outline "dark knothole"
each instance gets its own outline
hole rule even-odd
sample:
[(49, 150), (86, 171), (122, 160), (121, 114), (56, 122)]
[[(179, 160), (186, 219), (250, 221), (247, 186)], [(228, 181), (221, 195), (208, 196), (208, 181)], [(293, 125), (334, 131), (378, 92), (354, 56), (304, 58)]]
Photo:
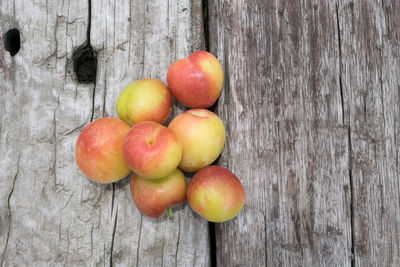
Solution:
[(95, 83), (96, 79), (97, 67), (97, 53), (89, 44), (85, 44), (80, 47), (74, 52), (72, 57), (73, 63), (73, 68), (79, 83), (87, 84), (91, 83)]
[(7, 31), (4, 36), (4, 44), (5, 50), (9, 52), (12, 57), (16, 55), (19, 52), (20, 48), (20, 33), (18, 29), (17, 29), (14, 28)]

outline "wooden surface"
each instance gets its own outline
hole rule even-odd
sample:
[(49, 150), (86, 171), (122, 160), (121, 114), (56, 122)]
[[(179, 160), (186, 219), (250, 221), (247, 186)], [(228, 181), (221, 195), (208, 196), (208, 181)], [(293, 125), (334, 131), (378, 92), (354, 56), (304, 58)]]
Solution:
[(91, 1), (90, 43), (97, 52), (98, 63), (97, 78), (94, 84), (78, 84), (73, 69), (72, 55), (77, 48), (87, 41), (88, 13), (89, 1), (51, 1), (0, 0), (1, 36), (10, 27), (17, 26), (21, 32), (21, 50), (13, 59), (1, 44), (0, 65), (0, 112), (1, 116), (0, 155), (0, 258), (1, 266), (93, 266), (97, 265), (144, 266), (209, 266), (209, 242), (207, 222), (194, 215), (188, 206), (175, 210), (175, 219), (171, 222), (164, 219), (152, 220), (141, 215), (134, 205), (130, 195), (128, 178), (113, 185), (102, 185), (89, 182), (78, 169), (74, 159), (74, 146), (79, 133), (90, 121), (103, 116), (116, 116), (115, 106), (117, 98), (124, 87), (136, 79), (152, 77), (165, 81), (167, 68), (173, 61), (187, 56), (204, 45), (201, 3), (186, 1)]
[(400, 40), (400, 6), (398, 1), (330, 1), (326, 0), (286, 1), (220, 1), (210, 1), (209, 32), (210, 49), (223, 63), (226, 76), (224, 90), (217, 109), (226, 124), (228, 139), (220, 164), (226, 166), (239, 176), (245, 184), (247, 199), (244, 210), (236, 220), (216, 226), (216, 255), (218, 266), (351, 266), (400, 266), (399, 174), (398, 155), (399, 148)]
[[(400, 186), (399, 181), (400, 115), (400, 3), (396, 0), (369, 0), (241, 1), (194, 1), (128, 0), (116, 2), (94, 0), (89, 1), (0, 0), (0, 265), (69, 266), (119, 265), (124, 266), (209, 266), (215, 257), (217, 266), (400, 266)], [(206, 222), (193, 213), (187, 205), (176, 210), (174, 221), (151, 220), (139, 213), (132, 202), (127, 179), (112, 185), (101, 185), (90, 182), (81, 174), (74, 160), (74, 146), (79, 133), (90, 121), (105, 116), (116, 116), (115, 105), (118, 95), (127, 84), (137, 79), (151, 77), (163, 80), (170, 63), (204, 47), (208, 48), (223, 64), (225, 76), (224, 88), (215, 110), (226, 124), (227, 142), (218, 164), (231, 169), (245, 185), (247, 203), (239, 216), (230, 222), (215, 225), (215, 247)], [(73, 52), (89, 40), (97, 55), (96, 82), (87, 84), (79, 84), (73, 69)], [(4, 48), (4, 32), (15, 27), (21, 31), (21, 50), (13, 58)], [(175, 107), (175, 115), (183, 110)]]
[(345, 122), (349, 127), (350, 153), (351, 157), (349, 165), (353, 191), (353, 241), (356, 266), (400, 266), (400, 169), (399, 164), (400, 134), (400, 1), (385, 1), (364, 1), (354, 4), (349, 1), (341, 1), (338, 6), (340, 30), (341, 44), (342, 76)]

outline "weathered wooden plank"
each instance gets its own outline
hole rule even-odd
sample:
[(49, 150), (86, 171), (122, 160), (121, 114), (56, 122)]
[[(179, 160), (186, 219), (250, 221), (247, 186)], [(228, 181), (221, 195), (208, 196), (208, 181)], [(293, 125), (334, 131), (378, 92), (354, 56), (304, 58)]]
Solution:
[[(92, 1), (92, 20), (91, 43), (99, 52), (99, 81), (96, 85), (95, 110), (95, 116), (116, 116), (115, 105), (118, 97), (123, 88), (134, 80), (150, 77), (158, 78), (165, 82), (167, 69), (173, 61), (187, 56), (195, 49), (199, 49), (203, 44), (203, 33), (198, 30), (202, 21), (192, 17), (201, 15), (201, 5), (187, 1), (139, 1), (108, 2)], [(116, 224), (114, 239), (113, 254), (113, 262), (142, 266), (184, 266), (191, 265), (200, 266), (207, 265), (209, 260), (207, 223), (192, 213), (189, 207), (176, 212), (174, 221), (170, 222), (164, 218), (160, 220), (152, 220), (140, 214), (131, 201), (129, 185), (121, 187), (116, 187), (112, 219)], [(177, 107), (174, 114), (181, 112)]]
[(225, 83), (218, 110), (226, 125), (228, 135), (226, 145), (220, 163), (235, 172), (244, 184), (247, 196), (245, 207), (241, 214), (233, 221), (216, 225), (217, 264), (223, 266), (351, 266), (351, 214), (350, 209), (351, 191), (348, 167), (349, 161), (348, 129), (343, 118), (343, 104), (340, 87), (339, 48), (336, 7), (333, 1), (227, 1), (209, 1), (210, 49), (224, 65)]
[(348, 125), (351, 143), (351, 172), (353, 196), (354, 238), (354, 244), (355, 266), (400, 266), (400, 214), (399, 159), (400, 77), (400, 2), (395, 0), (391, 1), (384, 1), (339, 1), (338, 10), (340, 17), (340, 25), (342, 56), (342, 72), (343, 94), (345, 102), (345, 118)]
[(91, 0), (91, 12), (90, 43), (98, 52), (97, 78), (94, 84), (78, 84), (72, 68), (72, 52), (87, 40), (89, 2), (61, 0), (57, 1), (38, 0), (34, 1), (9, 0), (0, 2), (1, 34), (14, 24), (21, 30), (21, 51), (13, 58), (0, 46), (0, 110), (1, 114), (0, 137), (0, 265), (33, 265), (37, 266), (80, 265), (175, 265), (188, 265), (203, 266), (209, 263), (207, 223), (191, 212), (188, 207), (177, 211), (175, 221), (153, 220), (140, 216), (131, 199), (127, 179), (113, 185), (101, 185), (90, 182), (79, 172), (74, 159), (74, 146), (81, 129), (92, 120), (104, 116), (115, 116), (115, 102), (122, 89), (131, 81), (144, 77), (155, 77), (164, 80), (167, 67), (173, 60), (186, 56), (203, 45), (201, 4), (196, 1), (123, 1), (112, 3), (108, 1)]
[(71, 3), (59, 1), (2, 1), (1, 6), (2, 20), (14, 20), (21, 33), (21, 50), (13, 59), (3, 48), (0, 56), (5, 64), (1, 64), (1, 104), (2, 108), (1, 127), (1, 190), (1, 236), (5, 242), (1, 242), (1, 266), (36, 264), (41, 266), (46, 263), (61, 264), (69, 262), (78, 263), (92, 257), (94, 263), (104, 260), (104, 256), (96, 258), (97, 251), (92, 249), (92, 245), (101, 234), (91, 230), (101, 222), (105, 224), (109, 223), (100, 217), (100, 210), (93, 207), (97, 202), (106, 209), (111, 195), (97, 186), (91, 190), (87, 188), (93, 186), (82, 178), (74, 163), (74, 142), (79, 132), (74, 130), (90, 121), (93, 85), (76, 85), (71, 76), (71, 69), (67, 59), (71, 57), (73, 48), (83, 43), (86, 38), (88, 2)]

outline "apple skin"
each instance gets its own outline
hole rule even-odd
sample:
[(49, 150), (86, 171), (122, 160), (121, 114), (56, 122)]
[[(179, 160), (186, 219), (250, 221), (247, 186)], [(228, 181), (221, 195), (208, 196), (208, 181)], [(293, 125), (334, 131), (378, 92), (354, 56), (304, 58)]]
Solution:
[(220, 63), (211, 53), (204, 51), (196, 51), (187, 58), (179, 60), (171, 64), (167, 73), (167, 80), (168, 88), (177, 100), (184, 105), (191, 108), (207, 108), (212, 106), (216, 101), (221, 93), (223, 82), (223, 70)]
[(217, 115), (210, 111), (205, 109), (191, 109), (179, 115), (172, 120), (168, 126), (176, 135), (183, 148), (182, 159), (178, 167), (187, 172), (194, 172), (204, 167), (209, 165), (216, 160), (221, 153), (225, 142), (225, 129), (222, 120)]
[(183, 174), (179, 169), (175, 169), (164, 178), (152, 180), (141, 177), (133, 172), (130, 183), (130, 187), (133, 200), (137, 208), (145, 215), (152, 218), (158, 218), (164, 215), (168, 208), (178, 205), (184, 201), (186, 197), (187, 182)]
[(138, 123), (131, 128), (126, 136), (123, 147), (124, 155), (129, 167), (137, 174), (145, 178), (152, 179), (157, 179), (167, 176), (172, 171), (177, 168), (182, 156), (182, 146), (175, 135), (171, 130), (164, 126), (155, 122), (147, 121)]
[(167, 120), (170, 115), (172, 108), (172, 98), (170, 93), (165, 84), (156, 79), (141, 79), (143, 80), (138, 80), (128, 85), (119, 96), (117, 103), (117, 113), (120, 119), (131, 125), (144, 121), (153, 121), (162, 124)]
[(188, 203), (193, 210), (208, 221), (213, 222), (223, 222), (228, 221), (237, 216), (244, 206), (245, 198), (245, 192), (243, 186), (238, 178), (230, 171), (222, 167), (213, 165), (205, 168), (196, 173), (188, 185), (187, 194)]
[(123, 145), (125, 137), (131, 127), (121, 120), (109, 117), (105, 117), (94, 121), (85, 127), (82, 131), (77, 140), (75, 148), (75, 157), (77, 165), (86, 177), (93, 181), (101, 183), (111, 183), (120, 180), (129, 174), (130, 170), (124, 158), (123, 151)]

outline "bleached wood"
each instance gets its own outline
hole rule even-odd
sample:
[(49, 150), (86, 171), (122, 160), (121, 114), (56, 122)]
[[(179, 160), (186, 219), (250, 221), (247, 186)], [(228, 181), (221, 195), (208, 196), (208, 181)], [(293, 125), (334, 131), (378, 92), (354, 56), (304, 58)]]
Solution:
[(95, 84), (82, 85), (77, 83), (72, 67), (72, 52), (87, 40), (88, 13), (89, 1), (3, 0), (0, 4), (1, 35), (12, 26), (17, 26), (21, 32), (21, 51), (13, 58), (0, 46), (0, 110), (1, 114), (0, 135), (0, 256), (1, 266), (58, 266), (62, 265), (75, 266), (111, 265), (128, 266), (205, 266), (209, 264), (208, 234), (207, 223), (191, 212), (189, 206), (176, 210), (174, 221), (160, 220), (151, 220), (141, 215), (134, 206), (129, 191), (129, 178), (112, 185), (102, 185), (89, 182), (80, 172), (74, 160), (74, 146), (79, 133), (90, 121), (105, 116), (116, 116), (115, 105), (118, 95), (127, 84), (137, 79), (148, 77), (158, 78), (165, 81), (167, 68), (172, 61), (185, 57), (203, 46), (202, 17), (201, 3), (197, 1), (108, 1), (92, 0), (90, 42), (98, 54), (97, 78)]

